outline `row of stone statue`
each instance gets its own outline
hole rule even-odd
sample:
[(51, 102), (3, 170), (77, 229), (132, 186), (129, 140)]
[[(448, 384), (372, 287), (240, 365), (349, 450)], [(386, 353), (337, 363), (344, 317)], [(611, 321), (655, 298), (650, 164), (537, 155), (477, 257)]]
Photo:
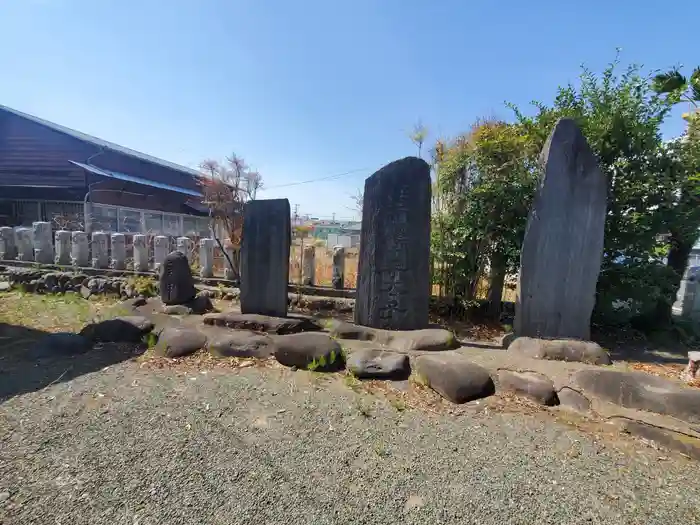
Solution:
[[(596, 285), (601, 264), (607, 192), (607, 183), (584, 136), (572, 120), (562, 119), (555, 126), (543, 150), (541, 179), (530, 215), (522, 248), (515, 330), (517, 336), (588, 339)], [(355, 313), (355, 322), (362, 325), (395, 330), (425, 329), (429, 324), (430, 272), (431, 190), (430, 166), (422, 159), (409, 157), (388, 164), (365, 181)], [(242, 312), (286, 316), (291, 232), (290, 207), (287, 199), (249, 201), (245, 208), (241, 253), (241, 306)]]
[[(81, 231), (58, 230), (53, 235), (50, 222), (33, 222), (32, 227), (0, 227), (0, 260), (33, 261), (42, 264), (68, 265), (81, 268), (125, 270), (127, 266), (126, 234), (121, 233), (95, 232), (91, 234)], [(171, 237), (163, 235), (153, 236), (153, 260), (151, 264), (148, 236), (144, 234), (133, 234), (133, 270), (139, 272), (158, 271), (171, 249)], [(211, 238), (201, 238), (198, 244), (198, 259), (201, 277), (209, 278), (214, 276), (214, 256), (215, 240)], [(188, 237), (176, 237), (175, 242), (175, 249), (183, 253), (190, 259), (194, 252), (194, 241)], [(229, 271), (225, 271), (225, 278), (232, 278)]]

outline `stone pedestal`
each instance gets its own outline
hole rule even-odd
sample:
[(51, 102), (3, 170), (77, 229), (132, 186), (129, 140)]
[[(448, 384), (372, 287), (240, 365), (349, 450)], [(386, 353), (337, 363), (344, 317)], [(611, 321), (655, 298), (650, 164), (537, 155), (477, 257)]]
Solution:
[(71, 233), (71, 265), (78, 267), (88, 267), (90, 260), (90, 249), (88, 235), (84, 232), (76, 231)]
[(169, 252), (169, 238), (166, 236), (155, 236), (153, 241), (154, 245), (154, 269), (158, 271), (165, 260)]
[(681, 380), (686, 382), (695, 381), (700, 378), (698, 377), (698, 373), (700, 366), (700, 351), (689, 351), (688, 354), (689, 361), (687, 366), (681, 375)]
[(18, 252), (17, 259), (20, 261), (34, 261), (33, 229), (26, 227), (20, 227), (15, 230), (16, 247)]
[(36, 262), (43, 264), (54, 264), (54, 253), (53, 248), (51, 223), (47, 222), (34, 222), (32, 227), (33, 231), (33, 239), (35, 256), (34, 258)]
[(241, 254), (241, 273), (240, 294), (241, 312), (282, 317), (287, 316), (290, 247), (291, 243), (291, 215), (289, 201), (285, 199), (251, 201), (245, 204)]
[(202, 238), (199, 242), (199, 252), (200, 276), (204, 278), (211, 278), (214, 274), (214, 240), (210, 238)]
[(71, 265), (71, 232), (66, 230), (59, 230), (55, 232), (55, 263), (58, 265)]
[(147, 236), (142, 234), (137, 234), (133, 236), (133, 257), (134, 271), (141, 272), (147, 272), (149, 269), (149, 253), (147, 241)]
[(104, 269), (109, 267), (109, 247), (108, 234), (105, 232), (94, 232), (91, 237), (92, 259), (92, 267), (96, 269)]
[(308, 245), (304, 247), (302, 255), (302, 285), (313, 286), (315, 283), (315, 246), (311, 245)]
[(15, 240), (15, 233), (13, 227), (0, 227), (0, 260), (14, 260), (17, 256), (17, 250)]
[(414, 157), (408, 157), (388, 164), (366, 180), (364, 190), (363, 211), (355, 311), (355, 323), (376, 328), (399, 330), (410, 330), (427, 328), (429, 323), (430, 273), (429, 259), (430, 253), (431, 188), (430, 167), (424, 160)]
[(572, 119), (560, 119), (556, 124), (542, 151), (541, 158), (543, 173), (530, 213), (522, 247), (514, 328), (515, 336), (551, 339), (577, 339), (588, 340), (590, 336), (590, 320), (595, 301), (596, 286), (600, 270), (604, 241), (604, 231), (607, 203), (607, 179), (597, 166), (597, 161), (585, 138)]
[(345, 257), (345, 248), (342, 246), (336, 246), (333, 248), (332, 265), (332, 287), (339, 290), (344, 288)]
[(189, 238), (184, 236), (176, 238), (176, 249), (182, 253), (186, 256), (190, 264), (192, 263), (192, 253), (193, 241)]
[(126, 267), (126, 240), (124, 234), (120, 233), (113, 233), (111, 236), (111, 251), (112, 267), (116, 270), (124, 270)]

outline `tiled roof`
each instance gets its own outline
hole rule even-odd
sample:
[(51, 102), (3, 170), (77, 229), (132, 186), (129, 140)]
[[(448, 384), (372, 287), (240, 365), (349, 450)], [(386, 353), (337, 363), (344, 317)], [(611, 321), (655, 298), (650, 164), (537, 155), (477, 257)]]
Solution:
[(199, 171), (167, 161), (133, 150), (64, 126), (24, 113), (6, 106), (0, 105), (0, 110), (7, 112), (49, 128), (53, 130), (70, 136), (82, 141), (132, 157), (173, 170), (196, 176), (202, 176)]

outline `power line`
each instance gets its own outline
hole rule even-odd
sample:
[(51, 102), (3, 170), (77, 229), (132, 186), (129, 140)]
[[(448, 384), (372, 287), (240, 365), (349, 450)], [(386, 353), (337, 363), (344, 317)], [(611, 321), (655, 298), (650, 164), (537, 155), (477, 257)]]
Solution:
[(357, 169), (338, 174), (317, 178), (304, 181), (285, 184), (272, 186), (264, 186), (262, 190), (281, 188), (312, 183), (321, 181), (330, 180), (347, 176), (352, 174), (369, 170), (369, 168), (363, 168), (361, 169)]

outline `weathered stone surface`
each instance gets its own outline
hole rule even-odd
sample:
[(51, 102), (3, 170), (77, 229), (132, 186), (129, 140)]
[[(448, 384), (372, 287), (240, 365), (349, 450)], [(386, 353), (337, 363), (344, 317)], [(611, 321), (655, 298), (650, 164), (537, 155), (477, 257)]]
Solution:
[(563, 387), (557, 392), (557, 396), (562, 407), (575, 411), (584, 413), (589, 411), (591, 408), (591, 403), (589, 399), (579, 392), (569, 387)]
[(531, 209), (521, 253), (521, 265), (514, 331), (519, 336), (550, 338), (570, 338), (586, 340), (590, 338), (590, 320), (595, 300), (595, 292), (602, 258), (604, 230), (607, 202), (607, 182), (585, 138), (572, 119), (559, 119), (542, 151), (543, 175)]
[(159, 285), (161, 300), (167, 305), (188, 303), (194, 299), (196, 292), (188, 261), (185, 255), (178, 251), (168, 254), (160, 268), (159, 275)]
[(292, 334), (304, 331), (317, 331), (321, 328), (309, 319), (302, 317), (290, 317), (282, 318), (262, 315), (250, 314), (243, 314), (235, 312), (224, 312), (205, 315), (203, 321), (206, 324), (216, 326), (225, 326), (231, 328), (250, 330), (261, 332), (277, 334)]
[(106, 269), (109, 265), (109, 249), (108, 234), (104, 232), (94, 232), (91, 237), (92, 261), (92, 267), (96, 269)]
[(163, 305), (163, 313), (170, 315), (189, 315), (192, 313), (192, 309), (185, 305), (179, 304), (172, 305)]
[(72, 333), (60, 332), (46, 335), (37, 341), (29, 351), (29, 356), (33, 358), (61, 357), (84, 354), (92, 348), (92, 342), (88, 339), (80, 335)]
[(502, 348), (507, 349), (509, 348), (512, 343), (516, 338), (515, 334), (511, 332), (510, 332), (503, 335), (500, 341), (501, 345)]
[(11, 283), (7, 281), (0, 281), (0, 292), (10, 291), (12, 288), (12, 283)]
[(552, 381), (544, 375), (533, 372), (521, 372), (506, 370), (498, 370), (498, 382), (500, 389), (511, 392), (526, 397), (546, 406), (554, 406), (560, 404)]
[(224, 279), (230, 280), (234, 280), (238, 277), (236, 273), (236, 268), (231, 266), (233, 265), (235, 260), (235, 248), (233, 244), (230, 239), (225, 239), (223, 243), (224, 250), (225, 254), (223, 262), (224, 268)]
[(14, 260), (17, 256), (17, 252), (15, 240), (15, 233), (13, 228), (8, 226), (0, 227), (0, 260)]
[(332, 287), (335, 289), (344, 289), (345, 262), (345, 248), (342, 246), (336, 246), (333, 248), (332, 263)]
[(192, 262), (193, 241), (189, 237), (181, 236), (182, 237), (177, 237), (176, 242), (176, 250), (184, 254), (187, 258), (190, 263)]
[(361, 238), (355, 311), (355, 320), (357, 324), (378, 328), (398, 330), (409, 330), (425, 328), (429, 325), (428, 315), (430, 291), (430, 270), (429, 266), (430, 236), (431, 190), (430, 167), (424, 160), (414, 157), (407, 157), (384, 166), (365, 181)]
[(672, 450), (682, 453), (695, 460), (700, 460), (700, 438), (668, 429), (647, 424), (643, 422), (619, 418), (618, 422), (622, 430), (632, 435), (656, 442), (666, 448)]
[(214, 239), (208, 238), (202, 238), (199, 242), (199, 252), (200, 276), (204, 278), (211, 278), (214, 274)]
[(259, 334), (255, 332), (247, 330), (235, 330), (219, 333), (208, 337), (207, 347), (210, 353), (219, 357), (232, 357), (265, 358), (270, 357), (274, 354), (275, 346), (271, 337)]
[(388, 334), (389, 338), (387, 345), (390, 349), (407, 352), (416, 351), (438, 351), (454, 349), (459, 347), (459, 343), (452, 332), (448, 330), (437, 328), (430, 328), (426, 329), (400, 332), (391, 332)]
[(81, 330), (80, 335), (94, 342), (120, 342), (137, 343), (141, 341), (143, 334), (149, 332), (154, 329), (154, 324), (147, 318), (140, 316), (121, 316), (110, 319), (88, 324)]
[(270, 200), (256, 200), (246, 203), (244, 210), (244, 222), (242, 231), (240, 301), (242, 313), (258, 314), (282, 317), (287, 315), (290, 247), (291, 243), (291, 221), (289, 200), (285, 199), (274, 199)]
[(71, 232), (67, 230), (59, 230), (55, 232), (55, 263), (58, 265), (71, 265)]
[(134, 271), (141, 272), (145, 272), (149, 270), (149, 250), (146, 235), (140, 234), (133, 235), (133, 259)]
[(159, 235), (154, 237), (153, 242), (153, 248), (154, 270), (159, 271), (167, 256), (169, 252), (170, 244), (170, 240), (168, 236)]
[(34, 255), (33, 232), (31, 228), (23, 227), (15, 228), (15, 237), (17, 253), (17, 259), (21, 261), (34, 261)]
[(322, 333), (296, 333), (298, 334), (272, 336), (275, 346), (274, 355), (277, 361), (285, 366), (310, 369), (317, 371), (329, 371), (342, 369), (344, 365), (344, 359), (342, 349), (338, 343), (327, 335)]
[(326, 323), (326, 328), (334, 338), (343, 339), (373, 341), (386, 346), (392, 350), (404, 352), (417, 351), (435, 351), (455, 349), (460, 345), (451, 331), (437, 328), (429, 328), (420, 330), (394, 331), (385, 330), (358, 325), (336, 320), (332, 320)]
[(462, 403), (490, 396), (495, 393), (495, 386), (491, 377), (486, 369), (469, 361), (461, 355), (450, 352), (417, 356), (414, 362), (414, 370), (418, 373), (422, 380), (426, 381), (428, 386), (445, 398), (455, 403)]
[(85, 232), (77, 231), (71, 233), (71, 265), (78, 267), (88, 267), (90, 260), (90, 248), (88, 236)]
[(692, 424), (700, 424), (700, 390), (693, 388), (686, 387), (680, 383), (641, 372), (629, 372), (601, 369), (587, 369), (577, 372), (572, 379), (573, 384), (581, 388), (585, 394), (622, 407), (653, 412), (674, 417)]
[(688, 356), (689, 362), (685, 369), (682, 373), (680, 377), (682, 381), (688, 382), (696, 380), (698, 377), (698, 371), (700, 367), (700, 351), (689, 351)]
[(113, 233), (111, 236), (111, 253), (112, 267), (117, 270), (124, 270), (126, 266), (126, 241), (124, 233)]
[(398, 380), (405, 379), (410, 375), (410, 369), (408, 356), (404, 354), (399, 354), (378, 349), (369, 349), (354, 352), (347, 358), (346, 367), (352, 374), (359, 378), (364, 379), (378, 378), (381, 379), (394, 379)]
[(214, 307), (211, 300), (211, 299), (207, 293), (203, 291), (198, 293), (193, 300), (186, 305), (192, 310), (192, 313), (200, 315), (214, 311)]
[(159, 335), (158, 342), (155, 347), (154, 352), (158, 355), (173, 358), (189, 355), (197, 351), (206, 347), (207, 339), (204, 334), (192, 328), (174, 326), (164, 328)]
[(52, 232), (51, 223), (42, 221), (32, 223), (35, 258), (36, 262), (43, 264), (53, 264), (54, 260), (54, 252), (52, 238)]
[(509, 352), (519, 353), (529, 358), (588, 363), (598, 365), (610, 365), (612, 362), (609, 354), (596, 343), (588, 341), (583, 341), (563, 339), (556, 340), (538, 339), (527, 337), (517, 337), (508, 348)]
[(303, 258), (302, 265), (302, 285), (313, 286), (315, 283), (315, 246), (312, 244), (304, 247), (302, 257)]

